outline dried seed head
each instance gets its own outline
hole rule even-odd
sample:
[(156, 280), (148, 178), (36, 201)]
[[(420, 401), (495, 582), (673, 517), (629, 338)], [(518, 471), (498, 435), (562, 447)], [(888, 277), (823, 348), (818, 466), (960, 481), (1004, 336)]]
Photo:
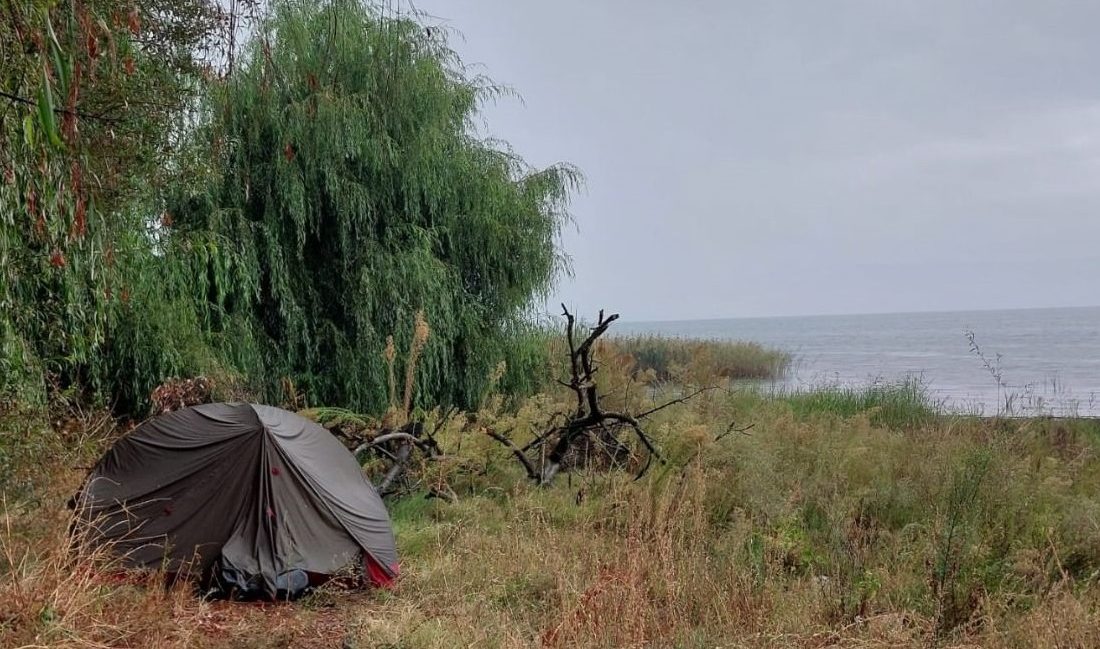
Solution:
[(429, 337), (430, 333), (430, 329), (428, 324), (426, 321), (423, 310), (416, 312), (415, 319), (414, 344), (415, 346), (422, 347)]
[(492, 371), (489, 376), (489, 385), (496, 385), (503, 377), (507, 369), (507, 365), (505, 361), (501, 360)]

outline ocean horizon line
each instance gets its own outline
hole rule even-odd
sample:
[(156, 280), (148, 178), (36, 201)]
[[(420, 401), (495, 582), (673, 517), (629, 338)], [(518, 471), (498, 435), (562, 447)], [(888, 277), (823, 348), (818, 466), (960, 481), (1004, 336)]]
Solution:
[(619, 321), (624, 325), (642, 325), (695, 322), (699, 323), (713, 322), (815, 318), (838, 318), (872, 316), (934, 315), (943, 314), (974, 313), (1002, 313), (1048, 311), (1066, 311), (1100, 309), (1100, 304), (1083, 305), (1025, 307), (1008, 307), (961, 309), (943, 309), (900, 311), (885, 311), (838, 313), (820, 313), (743, 316), (728, 316), (689, 318), (668, 318), (637, 320), (624, 318)]

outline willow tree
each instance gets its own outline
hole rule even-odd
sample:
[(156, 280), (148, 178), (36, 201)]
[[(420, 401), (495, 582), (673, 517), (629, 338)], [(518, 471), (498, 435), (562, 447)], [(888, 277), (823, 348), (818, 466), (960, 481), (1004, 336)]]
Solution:
[(222, 350), (250, 375), (266, 377), (270, 390), (287, 378), (315, 402), (338, 403), (366, 410), (381, 410), (386, 403), (385, 339), (394, 334), (400, 349), (412, 333), (415, 312), (424, 311), (432, 332), (417, 369), (419, 395), (434, 402), (468, 403), (475, 399), (494, 367), (510, 355), (508, 341), (537, 297), (546, 293), (564, 263), (555, 245), (578, 174), (567, 164), (535, 170), (504, 146), (476, 135), (473, 123), (482, 104), (500, 91), (485, 79), (468, 73), (448, 44), (444, 32), (352, 0), (321, 3), (281, 3), (263, 24), (211, 106), (206, 144), (216, 157), (198, 188), (179, 196), (171, 209), (174, 246), (204, 248), (196, 273), (205, 277), (206, 317), (215, 333), (227, 327)]
[[(144, 0), (140, 3), (99, 0), (64, 1), (10, 0), (0, 4), (0, 396), (42, 397), (49, 383), (114, 399), (142, 393), (155, 377), (179, 368), (178, 353), (167, 344), (136, 331), (163, 312), (165, 276), (145, 228), (161, 212), (157, 193), (170, 173), (169, 157), (197, 83), (204, 50), (216, 45), (222, 33), (224, 14), (216, 0)], [(126, 344), (114, 344), (119, 335), (130, 336)]]

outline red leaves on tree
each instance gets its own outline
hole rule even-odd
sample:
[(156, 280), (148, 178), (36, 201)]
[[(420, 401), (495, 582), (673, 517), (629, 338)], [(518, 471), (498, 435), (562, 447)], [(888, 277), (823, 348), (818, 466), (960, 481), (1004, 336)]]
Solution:
[(123, 62), (124, 68), (127, 75), (132, 75), (135, 70), (135, 65), (132, 57), (126, 57)]
[(132, 35), (137, 36), (140, 32), (141, 19), (136, 5), (131, 8), (131, 9), (128, 15), (128, 23), (129, 29)]
[(73, 237), (82, 237), (86, 232), (86, 204), (84, 196), (78, 197), (74, 211)]
[(62, 252), (55, 248), (51, 254), (49, 262), (52, 267), (57, 268), (63, 268), (66, 264), (66, 260)]
[(27, 212), (29, 216), (35, 219), (34, 231), (36, 236), (41, 237), (45, 235), (46, 224), (44, 214), (40, 211), (38, 206), (37, 195), (33, 189), (28, 189), (26, 195), (25, 200)]
[(295, 157), (296, 153), (292, 145), (288, 142), (285, 146), (283, 153), (285, 158), (288, 163), (292, 161)]
[(69, 235), (74, 238), (81, 237), (86, 233), (86, 200), (82, 191), (82, 173), (81, 168), (78, 163), (74, 161), (70, 167), (70, 177), (69, 179), (71, 190), (76, 197), (76, 201), (73, 214), (73, 224)]
[(74, 61), (72, 80), (66, 100), (66, 110), (62, 118), (62, 130), (67, 140), (72, 141), (76, 138), (78, 124), (77, 113), (77, 105), (79, 94), (80, 83), (83, 72), (83, 68), (80, 60)]

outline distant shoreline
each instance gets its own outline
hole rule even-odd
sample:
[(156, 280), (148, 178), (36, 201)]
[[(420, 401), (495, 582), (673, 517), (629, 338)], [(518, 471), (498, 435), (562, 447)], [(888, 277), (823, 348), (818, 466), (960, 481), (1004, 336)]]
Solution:
[(625, 319), (619, 321), (622, 327), (688, 323), (699, 323), (793, 319), (817, 319), (896, 316), (921, 316), (975, 313), (980, 314), (1010, 313), (1055, 311), (1100, 310), (1100, 305), (1081, 305), (1079, 306), (989, 308), (913, 311), (858, 312), (854, 313), (799, 314), (715, 317), (674, 319), (633, 320)]

